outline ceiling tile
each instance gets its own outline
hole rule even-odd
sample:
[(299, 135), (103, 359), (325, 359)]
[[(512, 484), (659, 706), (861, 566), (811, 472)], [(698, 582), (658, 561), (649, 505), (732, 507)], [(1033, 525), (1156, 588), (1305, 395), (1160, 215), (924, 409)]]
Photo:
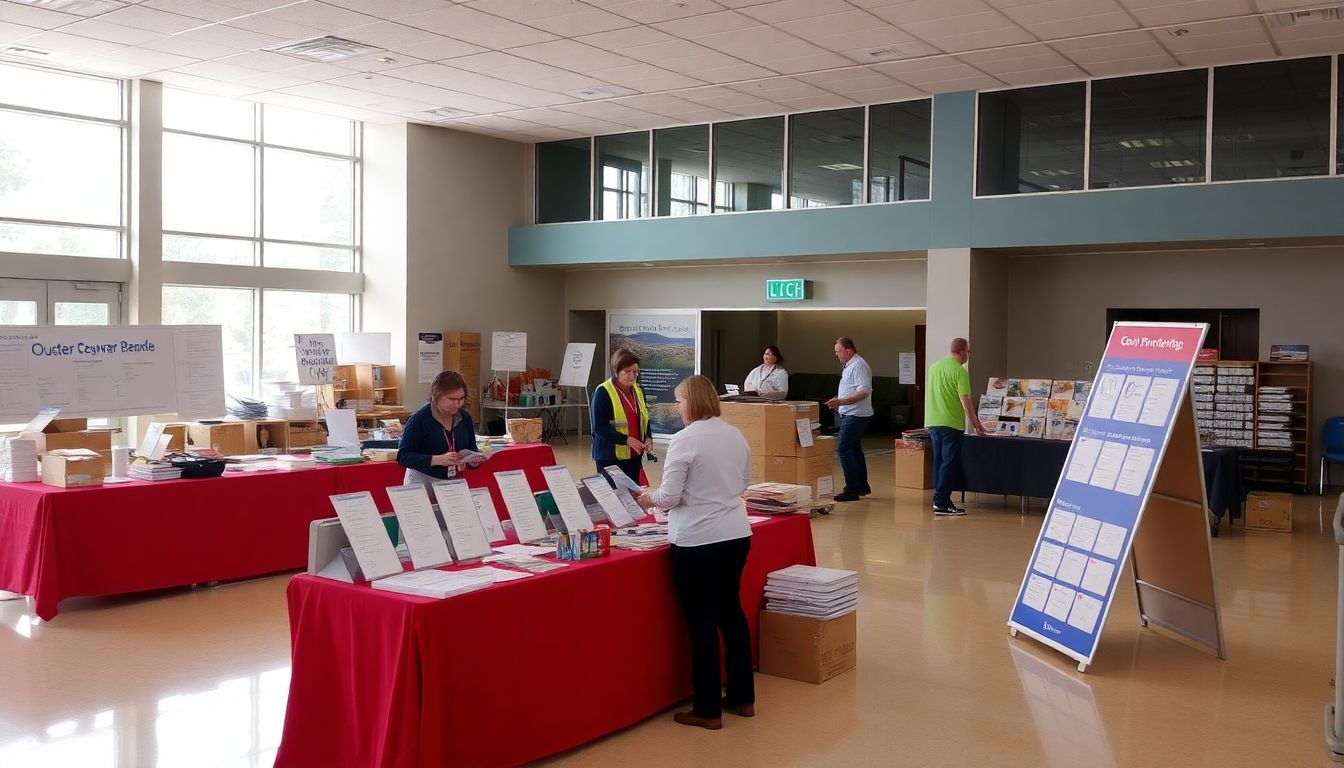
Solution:
[(851, 90), (864, 90), (881, 88), (897, 84), (894, 79), (874, 69), (855, 67), (847, 69), (798, 75), (795, 79), (813, 84), (824, 89), (836, 92), (847, 92)]
[(740, 60), (689, 41), (676, 39), (670, 41), (621, 50), (622, 54), (632, 59), (665, 67), (671, 70), (686, 73), (692, 73), (697, 69), (706, 69), (740, 63)]
[(483, 53), (452, 59), (442, 62), (452, 67), (486, 75), (494, 76), (514, 81), (530, 82), (536, 80), (574, 74), (569, 71), (508, 53), (496, 51), (490, 51)]
[(390, 49), (410, 56), (429, 61), (435, 61), (484, 52), (486, 48), (439, 35), (434, 35), (434, 39), (419, 43), (407, 45), (403, 44)]
[(109, 76), (125, 78), (137, 78), (159, 71), (154, 67), (139, 63), (92, 57), (82, 57), (73, 59), (62, 59), (60, 63), (65, 68)]
[[(250, 76), (240, 78), (236, 81), (240, 84), (263, 90), (275, 90), (294, 86), (311, 81), (282, 73), (257, 73)], [(211, 62), (203, 62), (207, 65)]]
[(1086, 78), (1087, 74), (1077, 66), (1070, 64), (1060, 66), (1033, 70), (1010, 71), (1006, 72), (995, 69), (988, 70), (990, 74), (1009, 85), (1025, 86), (1081, 80)]
[(1206, 66), (1238, 62), (1254, 61), (1273, 58), (1276, 54), (1272, 45), (1267, 42), (1248, 45), (1188, 52), (1178, 53), (1177, 58), (1183, 66)]
[(179, 71), (168, 70), (157, 74), (155, 79), (169, 86), (218, 95), (235, 97), (255, 93), (258, 89), (254, 87), (187, 74)]
[(655, 121), (666, 120), (661, 116), (635, 109), (625, 105), (608, 102), (594, 102), (565, 105), (555, 109), (571, 114), (612, 121), (633, 126), (650, 120)]
[(632, 88), (639, 91), (648, 92), (665, 91), (705, 84), (701, 80), (643, 63), (638, 63), (626, 67), (604, 70), (595, 70), (590, 73), (593, 77), (603, 81)]
[(840, 55), (827, 51), (823, 51), (815, 54), (783, 60), (772, 60), (762, 62), (771, 69), (782, 74), (797, 74), (825, 69), (852, 65), (852, 61)]
[(556, 39), (556, 35), (463, 6), (452, 6), (400, 18), (400, 23), (445, 35), (487, 48), (500, 49), (508, 47), (533, 44)]
[(635, 26), (635, 22), (604, 10), (569, 0), (473, 0), (464, 4), (471, 8), (542, 29), (564, 37), (571, 37), (602, 32)]
[(746, 63), (740, 63), (728, 66), (690, 73), (695, 77), (704, 81), (718, 84), (736, 82), (756, 78), (772, 76), (778, 74), (772, 70)]
[[(224, 63), (220, 61), (207, 61), (186, 65), (179, 68), (182, 73), (194, 76), (225, 81), (244, 80), (263, 74), (256, 70)], [(286, 85), (294, 85), (309, 81), (305, 80), (297, 80)]]
[(377, 93), (386, 93), (387, 89), (400, 84), (402, 80), (375, 73), (356, 73), (326, 81), (330, 84), (362, 91)]
[(578, 37), (578, 41), (601, 49), (615, 51), (623, 51), (627, 49), (672, 41), (677, 38), (664, 32), (649, 26), (634, 26), (629, 28)]
[(320, 30), (325, 33), (331, 33), (343, 29), (371, 24), (384, 19), (380, 16), (372, 16), (322, 2), (311, 1), (282, 6), (258, 15), (258, 19), (276, 19)]
[(425, 63), (430, 61), (398, 53), (384, 52), (377, 52), (360, 56), (352, 57), (333, 62), (332, 66), (357, 72), (377, 72)]
[[(1169, 30), (1159, 30), (1153, 32), (1172, 53), (1180, 57), (1187, 53), (1234, 47), (1269, 46), (1269, 39), (1259, 18), (1241, 18), (1194, 24)], [(1177, 30), (1185, 30), (1182, 35), (1171, 34)]]
[(827, 91), (819, 87), (801, 80), (789, 77), (779, 77), (727, 86), (732, 90), (755, 97), (776, 100), (781, 97), (796, 98), (821, 96), (826, 95)]
[(811, 19), (853, 10), (853, 6), (845, 0), (777, 0), (742, 8), (742, 12), (762, 22), (773, 24), (804, 19)]
[(98, 19), (92, 19), (75, 23), (62, 28), (62, 32), (125, 45), (137, 45), (162, 37), (160, 33), (139, 29), (135, 29), (105, 22)]
[[(299, 65), (291, 68), (275, 70), (283, 72), (286, 76), (299, 78), (305, 81), (321, 81), (343, 77), (349, 74), (349, 70), (334, 65), (314, 62), (303, 64), (303, 60), (293, 59)], [(241, 62), (245, 65), (263, 60), (245, 56), (231, 57), (222, 61), (236, 60)], [(263, 51), (257, 53), (267, 55), (279, 55)], [(255, 64), (255, 66), (263, 66), (263, 64)]]
[(1102, 35), (1083, 39), (1056, 41), (1051, 42), (1050, 46), (1072, 60), (1078, 63), (1157, 56), (1167, 53), (1152, 33), (1145, 30)]
[(199, 27), (206, 23), (202, 19), (152, 9), (141, 6), (130, 6), (99, 16), (100, 21), (133, 28), (157, 32), (162, 35), (171, 34)]
[(893, 41), (912, 39), (909, 35), (863, 11), (854, 10), (812, 19), (781, 22), (777, 27), (796, 36), (833, 50), (852, 50), (882, 44), (889, 38)]
[(679, 0), (672, 2), (665, 0), (585, 0), (591, 5), (597, 6), (638, 22), (648, 24), (714, 12), (722, 10), (723, 6), (709, 0)]
[(988, 0), (991, 5), (999, 9), (1007, 17), (1020, 24), (1035, 24), (1073, 19), (1110, 13), (1124, 13), (1124, 8), (1115, 0), (1069, 0), (1069, 2), (1059, 2), (1055, 0), (1025, 0), (1025, 2), (999, 2)]
[(78, 21), (81, 17), (75, 15), (62, 13), (29, 5), (4, 2), (0, 2), (0, 21), (40, 29), (53, 29), (72, 22)]
[(1339, 39), (1334, 37), (1322, 37), (1309, 39), (1293, 40), (1285, 40), (1278, 43), (1278, 47), (1284, 56), (1308, 56), (1337, 53), (1341, 48)]
[(1004, 72), (1016, 72), (1067, 66), (1071, 65), (1063, 56), (1047, 45), (1035, 44), (983, 51), (970, 52), (957, 55), (958, 59), (987, 72), (996, 74)]
[(1300, 26), (1288, 27), (1270, 28), (1271, 37), (1278, 42), (1303, 41), (1323, 39), (1334, 41), (1336, 51), (1344, 50), (1344, 19), (1339, 21), (1305, 24)]
[(909, 0), (902, 2), (875, 5), (854, 1), (855, 5), (868, 8), (871, 13), (892, 24), (903, 28), (911, 24), (935, 21), (947, 21), (957, 17), (981, 15), (991, 11), (990, 7), (980, 0)]
[(1183, 0), (1177, 3), (1170, 0), (1122, 0), (1138, 20), (1146, 26), (1158, 26), (1204, 20), (1224, 18), (1240, 15), (1248, 15), (1254, 12), (1249, 0)]
[[(309, 61), (268, 51), (248, 51), (219, 59), (219, 63), (246, 68), (262, 72), (271, 72), (292, 69), (303, 66)], [(332, 71), (339, 71), (332, 65), (327, 65), (333, 67)]]
[(238, 17), (244, 13), (240, 9), (209, 0), (146, 0), (141, 4), (143, 8), (167, 12), (210, 21), (219, 22)]
[(42, 30), (37, 28), (3, 22), (0, 22), (0, 43), (7, 43), (22, 39), (42, 32)]
[(28, 37), (23, 41), (23, 45), (51, 51), (74, 57), (99, 56), (124, 48), (121, 44), (77, 36), (55, 31), (48, 31)]
[(203, 59), (214, 59), (238, 53), (237, 47), (219, 45), (198, 40), (189, 40), (176, 36), (169, 36), (143, 43), (139, 47), (151, 50)]
[(759, 26), (761, 22), (743, 14), (732, 11), (722, 11), (654, 24), (653, 28), (674, 36), (691, 39), (701, 36)]
[(393, 50), (403, 46), (440, 40), (442, 36), (423, 30), (390, 21), (380, 21), (369, 24), (344, 29), (341, 33), (342, 37), (386, 49)]
[(264, 14), (254, 14), (239, 17), (230, 21), (229, 26), (240, 29), (263, 34), (287, 40), (298, 40), (322, 35), (322, 31), (316, 28)]
[(181, 33), (176, 36), (186, 39), (198, 39), (222, 45), (226, 45), (247, 50), (265, 47), (280, 42), (282, 38), (237, 28), (222, 24), (217, 24)]
[(254, 13), (272, 9), (277, 7), (295, 2), (295, 0), (215, 0), (213, 1), (228, 6), (235, 7), (246, 13)]
[(698, 43), (745, 60), (767, 63), (773, 61), (826, 53), (816, 46), (778, 29), (763, 25), (745, 29), (708, 35), (698, 38)]
[(151, 67), (156, 70), (172, 69), (191, 64), (196, 63), (197, 59), (179, 55), (128, 47), (100, 56), (103, 60), (123, 61)]
[(1127, 12), (1111, 13), (1053, 21), (1031, 23), (1021, 25), (1030, 33), (1043, 40), (1051, 40), (1070, 37), (1078, 37), (1134, 29), (1138, 26)]
[(1090, 62), (1080, 66), (1094, 77), (1110, 77), (1171, 69), (1178, 66), (1176, 59), (1165, 53), (1157, 55)]
[(555, 40), (547, 42), (508, 49), (510, 54), (574, 71), (582, 71), (590, 69), (608, 69), (629, 65), (635, 63), (629, 58), (571, 40)]
[(901, 25), (902, 29), (948, 52), (966, 51), (984, 48), (1030, 42), (1035, 42), (1034, 38), (997, 11), (988, 12), (932, 21), (926, 21)]
[(391, 19), (435, 9), (443, 6), (443, 0), (324, 0), (327, 4), (387, 19)]
[(857, 106), (857, 102), (849, 98), (835, 94), (826, 93), (817, 96), (781, 99), (780, 103), (790, 110), (801, 112), (847, 108)]
[(408, 82), (403, 85), (389, 87), (386, 92), (389, 95), (413, 99), (445, 107), (455, 108), (478, 113), (503, 112), (518, 109), (519, 105), (422, 84)]

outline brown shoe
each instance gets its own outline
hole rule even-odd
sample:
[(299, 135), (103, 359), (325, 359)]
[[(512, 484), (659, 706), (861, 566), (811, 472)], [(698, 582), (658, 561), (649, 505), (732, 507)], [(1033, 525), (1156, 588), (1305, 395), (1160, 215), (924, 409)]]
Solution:
[(737, 706), (732, 706), (729, 702), (725, 697), (722, 701), (722, 710), (745, 718), (750, 718), (755, 716), (754, 704), (748, 704)]
[(718, 730), (722, 728), (722, 718), (701, 718), (692, 711), (674, 713), (674, 720), (678, 723), (684, 725), (700, 727), (710, 730)]

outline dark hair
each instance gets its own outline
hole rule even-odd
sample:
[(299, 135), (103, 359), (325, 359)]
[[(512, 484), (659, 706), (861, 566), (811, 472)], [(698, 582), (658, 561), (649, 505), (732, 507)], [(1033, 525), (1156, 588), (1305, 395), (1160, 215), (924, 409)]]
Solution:
[(629, 349), (623, 347), (616, 350), (611, 357), (610, 361), (611, 373), (615, 376), (619, 371), (631, 366), (640, 364), (640, 360), (639, 356)]
[(857, 351), (854, 342), (848, 337), (842, 336), (837, 338), (835, 343), (839, 344), (842, 348)]
[(970, 348), (967, 339), (961, 337), (957, 337), (952, 340), (950, 347), (950, 352), (954, 353), (958, 353), (966, 351)]
[(439, 373), (431, 384), (430, 395), (431, 404), (439, 397), (456, 391), (461, 390), (466, 398), (462, 407), (469, 406), (471, 393), (462, 375), (456, 371), (446, 370)]
[(711, 380), (702, 375), (692, 375), (682, 380), (674, 389), (674, 395), (682, 397), (686, 402), (687, 417), (690, 422), (698, 421), (702, 419), (721, 416), (720, 402), (717, 391)]
[(783, 365), (785, 361), (784, 357), (777, 346), (773, 345), (766, 345), (765, 350), (771, 353), (775, 356), (777, 365)]

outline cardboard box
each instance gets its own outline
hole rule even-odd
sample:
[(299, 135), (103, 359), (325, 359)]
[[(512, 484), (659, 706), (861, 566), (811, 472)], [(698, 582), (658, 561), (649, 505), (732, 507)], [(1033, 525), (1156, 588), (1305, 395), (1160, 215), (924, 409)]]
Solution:
[(442, 345), (443, 349), (443, 365), (445, 370), (454, 370), (462, 375), (469, 391), (468, 409), (477, 425), (481, 425), (480, 396), (482, 387), (481, 376), (481, 334), (469, 332), (444, 332)]
[(809, 486), (812, 490), (813, 498), (819, 500), (834, 495), (834, 483), (835, 457), (833, 453), (806, 458), (801, 458), (790, 456), (752, 456), (751, 479), (753, 483), (764, 482), (784, 483)]
[(167, 450), (171, 452), (182, 452), (186, 450), (187, 442), (187, 423), (174, 423), (165, 425), (163, 434), (171, 435)]
[(800, 444), (795, 451), (795, 456), (799, 458), (809, 458), (828, 455), (834, 457), (836, 449), (836, 438), (833, 436), (820, 436), (814, 432), (813, 437), (813, 446), (804, 448)]
[(273, 448), (283, 453), (289, 450), (288, 424), (284, 420), (272, 419), (258, 419), (245, 422), (244, 435), (246, 454), (257, 454), (262, 448)]
[(105, 458), (96, 451), (79, 448), (49, 451), (41, 455), (41, 467), (42, 483), (52, 486), (66, 488), (101, 486), (106, 475)]
[(318, 422), (308, 421), (292, 421), (288, 423), (288, 446), (291, 451), (302, 448), (308, 448), (313, 446), (325, 444), (327, 435)]
[(62, 419), (58, 418), (52, 420), (43, 430), (44, 433), (54, 433), (81, 432), (87, 430), (87, 418), (68, 418)]
[(85, 430), (81, 431), (44, 433), (45, 447), (46, 452), (69, 449), (85, 449), (96, 452), (106, 451), (110, 454), (112, 442), (112, 432), (104, 430)]
[(812, 402), (783, 401), (770, 403), (725, 401), (721, 405), (722, 418), (742, 432), (753, 454), (776, 456), (796, 456), (801, 448), (798, 443), (795, 419), (807, 418), (811, 422), (819, 422), (819, 406)]
[(894, 461), (895, 467), (895, 487), (921, 490), (933, 488), (931, 460), (931, 451), (926, 449), (923, 441), (912, 441), (896, 440)]
[(212, 449), (225, 456), (242, 455), (246, 452), (245, 422), (225, 422), (217, 424), (188, 423), (188, 440), (192, 447)]
[(776, 613), (764, 609), (760, 614), (759, 644), (760, 668), (761, 673), (812, 683), (819, 683), (856, 668), (856, 612), (825, 621)]
[(1245, 525), (1246, 529), (1282, 532), (1292, 532), (1292, 494), (1254, 491), (1247, 494)]

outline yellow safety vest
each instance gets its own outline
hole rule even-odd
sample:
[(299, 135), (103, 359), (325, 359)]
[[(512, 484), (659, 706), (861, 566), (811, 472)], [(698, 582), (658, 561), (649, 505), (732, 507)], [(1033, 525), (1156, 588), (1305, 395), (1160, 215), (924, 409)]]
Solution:
[[(602, 383), (601, 388), (606, 391), (612, 404), (614, 417), (612, 425), (619, 434), (629, 437), (629, 431), (628, 426), (629, 422), (622, 400), (612, 380), (608, 379)], [(641, 388), (636, 382), (632, 387), (639, 412), (640, 434), (637, 438), (642, 440), (648, 432), (649, 416), (645, 399)], [(629, 460), (632, 455), (628, 445), (623, 444), (615, 446), (615, 455), (618, 460)]]

